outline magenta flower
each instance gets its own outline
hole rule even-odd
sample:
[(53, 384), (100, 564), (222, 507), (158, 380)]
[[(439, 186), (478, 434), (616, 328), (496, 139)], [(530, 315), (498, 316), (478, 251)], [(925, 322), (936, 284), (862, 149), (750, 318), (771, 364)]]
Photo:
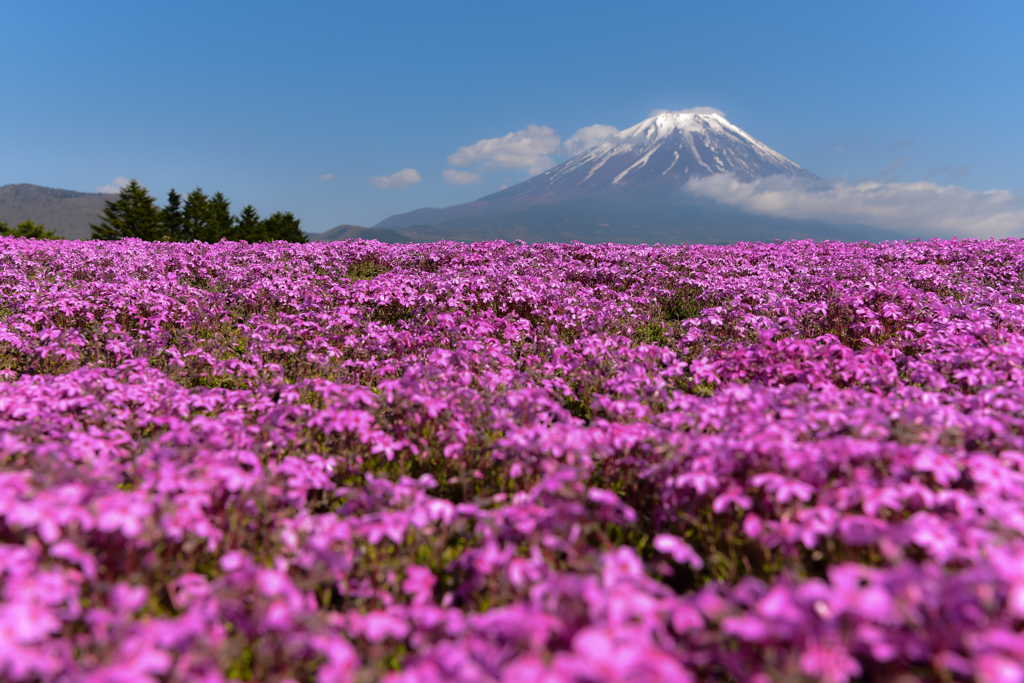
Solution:
[(127, 538), (134, 539), (142, 533), (145, 522), (151, 514), (152, 506), (147, 499), (147, 495), (143, 492), (109, 494), (93, 502), (96, 512), (96, 525), (99, 530), (106, 532), (119, 532)]
[(979, 657), (975, 664), (975, 675), (979, 683), (1021, 683), (1024, 679), (1024, 665), (1019, 661), (1003, 655), (992, 653), (987, 653)]
[(361, 616), (359, 630), (366, 639), (373, 643), (380, 642), (386, 638), (404, 639), (409, 631), (409, 625), (405, 620), (381, 611), (374, 611)]
[(800, 667), (804, 674), (817, 677), (824, 683), (845, 683), (860, 675), (863, 671), (861, 665), (849, 653), (843, 646), (834, 644), (822, 644), (812, 638), (800, 658)]
[(687, 564), (697, 570), (703, 569), (704, 564), (702, 559), (691, 546), (681, 539), (670, 534), (658, 534), (653, 541), (654, 548), (660, 552), (670, 555), (674, 561), (680, 564)]

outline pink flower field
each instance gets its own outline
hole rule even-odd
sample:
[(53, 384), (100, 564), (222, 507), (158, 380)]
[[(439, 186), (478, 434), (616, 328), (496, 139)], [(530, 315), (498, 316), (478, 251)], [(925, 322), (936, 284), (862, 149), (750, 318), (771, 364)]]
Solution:
[(250, 680), (456, 683), (972, 681), (1024, 682), (1024, 241), (930, 241), (874, 245), (806, 242), (670, 247), (505, 243), (394, 245), (362, 241), (310, 244), (75, 242), (1, 238), (0, 251), (0, 680), (114, 683)]

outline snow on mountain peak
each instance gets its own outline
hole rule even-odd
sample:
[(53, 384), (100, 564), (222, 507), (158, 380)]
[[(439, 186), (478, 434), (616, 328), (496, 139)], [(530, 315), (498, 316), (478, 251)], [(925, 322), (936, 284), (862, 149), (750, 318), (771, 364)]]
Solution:
[(580, 153), (561, 164), (517, 185), (489, 196), (485, 201), (544, 202), (592, 196), (626, 189), (657, 188), (672, 194), (692, 179), (728, 173), (745, 182), (774, 175), (812, 175), (790, 160), (757, 140), (727, 120), (721, 111), (706, 107), (677, 111), (657, 110), (640, 123), (614, 134), (606, 130), (599, 131), (604, 140), (593, 146), (581, 139), (580, 146), (587, 145)]
[(740, 129), (730, 124), (720, 112), (714, 111), (705, 111), (683, 110), (681, 111), (661, 111), (630, 128), (623, 130), (620, 134), (620, 138), (624, 139), (642, 137), (649, 139), (661, 139), (670, 135), (676, 131), (682, 131), (694, 133), (709, 131), (720, 132), (727, 128), (743, 133)]
[[(588, 181), (602, 169), (617, 168), (617, 172), (608, 179), (614, 187), (621, 185), (631, 176), (630, 182), (648, 184), (653, 180), (681, 180), (720, 173), (733, 173), (745, 180), (777, 174), (807, 174), (801, 167), (757, 140), (727, 120), (721, 111), (706, 106), (678, 111), (657, 110), (648, 118), (593, 147), (562, 165), (547, 172), (553, 179), (571, 170), (589, 167), (581, 183)], [(614, 158), (620, 163), (611, 163)]]

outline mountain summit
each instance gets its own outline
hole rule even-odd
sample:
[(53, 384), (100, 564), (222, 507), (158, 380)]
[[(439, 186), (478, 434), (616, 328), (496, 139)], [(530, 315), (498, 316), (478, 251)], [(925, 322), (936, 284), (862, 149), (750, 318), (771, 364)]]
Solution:
[(709, 111), (679, 111), (658, 113), (594, 147), (549, 170), (511, 188), (491, 195), (479, 201), (528, 200), (544, 202), (590, 196), (623, 189), (661, 187), (667, 190), (676, 190), (692, 178), (731, 172), (740, 180), (749, 181), (773, 175), (813, 175), (731, 123), (720, 113)]
[(660, 111), (562, 163), (519, 184), (468, 203), (441, 209), (426, 208), (390, 217), (373, 227), (395, 229), (416, 240), (449, 239), (465, 240), (522, 239), (535, 241), (714, 242), (784, 238), (822, 237), (861, 239), (879, 236), (809, 221), (795, 221), (745, 213), (688, 191), (686, 185), (690, 180), (720, 174), (730, 174), (739, 181), (749, 182), (772, 176), (802, 177), (814, 182), (817, 177), (728, 121), (718, 110), (704, 108), (680, 111)]

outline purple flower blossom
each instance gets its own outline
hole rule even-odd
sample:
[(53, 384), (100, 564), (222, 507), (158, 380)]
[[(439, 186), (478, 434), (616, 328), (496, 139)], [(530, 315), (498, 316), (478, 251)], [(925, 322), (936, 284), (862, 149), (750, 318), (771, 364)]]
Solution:
[(704, 565), (702, 558), (697, 554), (691, 546), (681, 539), (670, 534), (660, 534), (654, 537), (653, 544), (654, 548), (660, 552), (668, 554), (672, 557), (674, 561), (680, 564), (687, 564), (698, 570), (702, 569)]

